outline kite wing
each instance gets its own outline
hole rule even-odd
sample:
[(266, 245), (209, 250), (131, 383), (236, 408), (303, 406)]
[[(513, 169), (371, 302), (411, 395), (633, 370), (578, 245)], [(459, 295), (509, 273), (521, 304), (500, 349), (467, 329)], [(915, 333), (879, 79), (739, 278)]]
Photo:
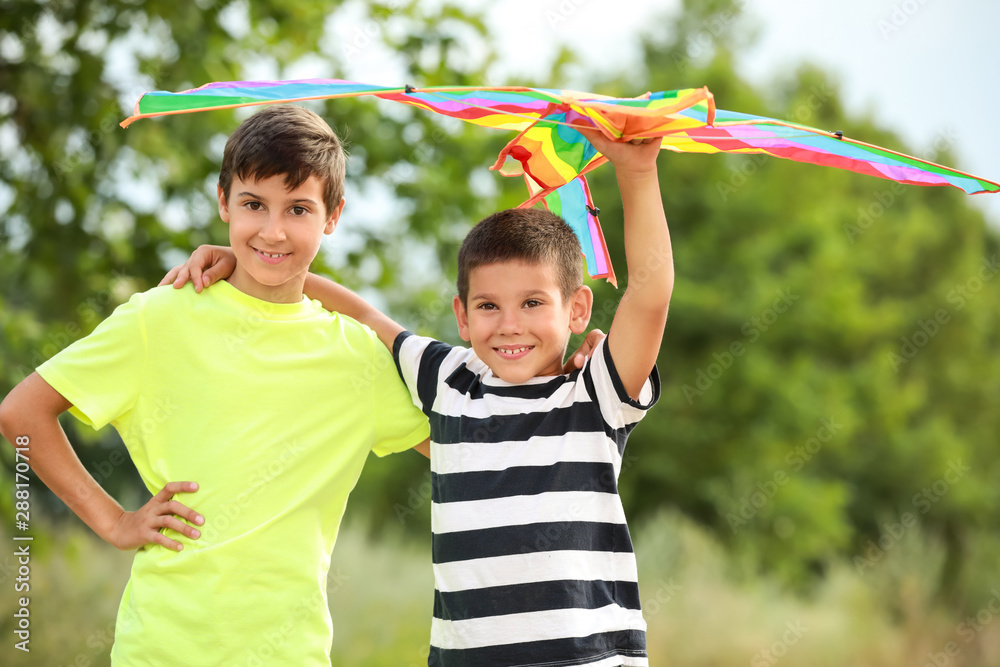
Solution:
[(521, 206), (530, 206), (540, 201), (567, 220), (579, 236), (590, 275), (615, 280), (608, 253), (584, 175), (607, 161), (573, 126), (595, 127), (612, 139), (660, 138), (662, 148), (683, 153), (734, 153), (759, 154), (848, 170), (914, 185), (950, 185), (970, 194), (1000, 191), (1000, 184), (956, 170), (845, 137), (841, 134), (764, 117), (716, 109), (712, 94), (705, 88), (648, 93), (638, 98), (613, 98), (584, 92), (520, 87), (484, 87), (390, 88), (332, 78), (289, 81), (220, 82), (181, 92), (150, 91), (139, 98), (133, 115), (120, 124), (125, 127), (140, 118), (264, 104), (371, 95), (491, 128), (519, 132), (502, 151), (492, 168), (507, 176), (524, 176), (530, 196)]

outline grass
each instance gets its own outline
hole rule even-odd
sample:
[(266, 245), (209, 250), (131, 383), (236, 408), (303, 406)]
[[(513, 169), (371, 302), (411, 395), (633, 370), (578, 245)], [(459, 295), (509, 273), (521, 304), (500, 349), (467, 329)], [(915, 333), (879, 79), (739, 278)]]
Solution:
[[(913, 530), (873, 568), (860, 574), (851, 562), (838, 563), (808, 596), (794, 595), (768, 578), (736, 575), (739, 563), (706, 532), (675, 514), (666, 513), (632, 531), (638, 556), (651, 665), (696, 667), (763, 666), (942, 667), (983, 667), (1000, 664), (1000, 612), (1000, 597), (990, 598), (986, 581), (982, 606), (968, 615), (946, 609), (934, 603), (933, 588), (942, 559), (942, 549), (932, 540)], [(328, 586), (334, 623), (333, 664), (372, 667), (415, 667), (426, 664), (433, 587), (428, 539), (412, 540), (385, 530), (377, 539), (370, 536), (366, 523), (356, 519), (343, 527), (334, 556)], [(128, 573), (131, 556), (102, 544), (77, 525), (60, 526), (33, 554), (31, 578), (32, 651), (29, 655), (13, 649), (13, 616), (17, 595), (5, 594), (0, 600), (4, 641), (0, 662), (10, 667), (31, 666), (107, 665), (117, 607)], [(2, 587), (11, 592), (17, 570), (0, 556)]]

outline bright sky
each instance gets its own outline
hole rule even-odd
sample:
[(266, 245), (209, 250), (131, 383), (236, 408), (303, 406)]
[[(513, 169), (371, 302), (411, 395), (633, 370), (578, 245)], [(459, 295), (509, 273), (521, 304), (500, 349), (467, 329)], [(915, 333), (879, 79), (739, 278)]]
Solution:
[[(744, 0), (743, 7), (760, 38), (741, 66), (741, 72), (762, 86), (807, 59), (817, 63), (840, 80), (843, 105), (851, 112), (871, 111), (878, 122), (899, 132), (917, 156), (927, 155), (936, 142), (951, 142), (958, 161), (950, 166), (1000, 182), (1000, 130), (993, 118), (1000, 106), (1000, 79), (996, 73), (1000, 60), (1000, 3), (996, 0), (838, 0)], [(555, 41), (586, 45), (581, 55), (588, 71), (620, 72), (623, 64), (638, 62), (637, 35), (655, 35), (671, 25), (667, 15), (678, 11), (680, 0), (505, 0), (491, 4), (490, 23), (506, 55), (501, 70), (507, 73), (543, 72), (553, 58)], [(972, 196), (996, 228), (1000, 228), (1000, 194)], [(659, 81), (651, 74), (648, 88), (656, 90), (701, 85), (693, 81)], [(566, 87), (580, 86), (582, 82), (566, 81)], [(725, 100), (716, 100), (726, 109)]]

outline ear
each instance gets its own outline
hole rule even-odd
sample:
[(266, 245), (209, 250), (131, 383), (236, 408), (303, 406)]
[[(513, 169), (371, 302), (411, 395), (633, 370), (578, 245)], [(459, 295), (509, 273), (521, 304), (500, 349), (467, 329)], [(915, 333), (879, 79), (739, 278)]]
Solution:
[(570, 331), (575, 334), (579, 334), (585, 331), (591, 317), (593, 302), (593, 294), (590, 288), (584, 285), (577, 289), (570, 300)]
[(338, 223), (347, 199), (342, 197), (338, 205), (332, 210), (324, 228), (323, 233), (329, 235), (334, 231)]
[(217, 193), (220, 216), (223, 222), (228, 224), (230, 222), (228, 204), (225, 195), (221, 186), (217, 184)]
[(453, 308), (456, 318), (460, 337), (463, 341), (470, 342), (471, 338), (469, 331), (468, 317), (465, 305), (461, 301), (460, 297), (456, 295), (453, 299)]

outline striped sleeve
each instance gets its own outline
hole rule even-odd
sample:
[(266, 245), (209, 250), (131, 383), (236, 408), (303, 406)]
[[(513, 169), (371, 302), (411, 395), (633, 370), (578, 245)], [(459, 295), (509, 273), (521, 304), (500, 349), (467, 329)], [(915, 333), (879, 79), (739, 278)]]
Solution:
[(643, 386), (638, 401), (630, 397), (617, 371), (606, 338), (598, 344), (583, 370), (583, 378), (588, 392), (600, 408), (603, 418), (614, 429), (631, 429), (658, 400), (660, 393), (660, 380), (655, 365)]
[(408, 390), (415, 405), (427, 415), (431, 413), (437, 395), (442, 364), (454, 347), (427, 337), (418, 336), (408, 331), (403, 331), (395, 338), (393, 346), (393, 355), (398, 372)]

